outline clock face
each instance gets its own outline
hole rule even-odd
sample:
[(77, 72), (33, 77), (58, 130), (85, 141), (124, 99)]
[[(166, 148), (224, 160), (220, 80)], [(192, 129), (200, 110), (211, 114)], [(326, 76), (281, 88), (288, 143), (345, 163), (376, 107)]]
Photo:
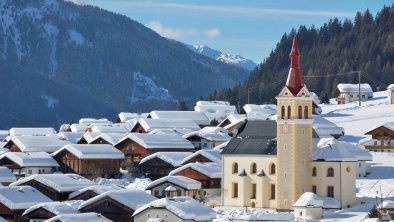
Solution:
[(289, 126), (286, 124), (285, 123), (282, 127), (283, 134), (284, 133), (288, 133), (289, 129)]

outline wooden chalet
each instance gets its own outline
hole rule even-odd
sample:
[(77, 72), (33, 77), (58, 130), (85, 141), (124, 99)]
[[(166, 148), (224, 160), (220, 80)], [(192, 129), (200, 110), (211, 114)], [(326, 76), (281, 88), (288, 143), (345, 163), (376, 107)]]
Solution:
[(394, 122), (387, 122), (383, 124), (372, 129), (368, 131), (365, 135), (371, 135), (372, 139), (364, 145), (367, 150), (378, 152), (394, 152)]
[(43, 152), (52, 153), (64, 146), (71, 143), (70, 141), (62, 140), (56, 135), (51, 135), (53, 136), (15, 136), (11, 137), (9, 141), (3, 146), (8, 149), (12, 152)]
[(84, 188), (83, 188), (74, 192), (69, 195), (69, 200), (83, 200), (85, 201), (92, 198), (97, 196), (105, 192), (113, 190), (123, 190), (124, 188), (114, 185), (93, 185), (95, 186), (91, 186)]
[(60, 165), (60, 171), (67, 173), (75, 173), (80, 175), (89, 179), (93, 179), (98, 177), (109, 178), (117, 178), (120, 174), (119, 170), (121, 162), (124, 160), (124, 154), (120, 151), (111, 145), (107, 144), (70, 144), (63, 147), (51, 155), (57, 160)]
[(201, 188), (201, 182), (195, 180), (187, 177), (181, 176), (166, 176), (149, 183), (145, 190), (150, 190), (152, 195), (158, 198), (168, 197), (181, 196), (188, 196), (194, 198), (199, 198), (199, 192)]
[(22, 178), (15, 182), (9, 185), (13, 187), (20, 186), (29, 186), (33, 187), (54, 201), (64, 201), (68, 199), (70, 193), (89, 186), (96, 185), (96, 183), (76, 174), (41, 174), (37, 175), (33, 175), (28, 177)]
[(156, 199), (156, 198), (150, 195), (143, 191), (135, 190), (118, 190), (116, 191), (108, 191), (90, 199), (82, 203), (79, 208), (79, 211), (83, 213), (90, 212), (94, 212), (98, 213), (111, 220), (116, 221), (134, 221), (132, 217), (133, 214), (136, 209)]
[(114, 145), (118, 143), (121, 139), (128, 135), (128, 133), (102, 133), (93, 132), (89, 133), (85, 133), (82, 138), (78, 141), (78, 144), (109, 144)]
[(200, 150), (194, 153), (193, 153), (182, 160), (181, 165), (185, 165), (190, 163), (201, 162), (199, 163), (210, 162), (221, 163), (221, 154), (219, 150)]
[(34, 188), (29, 186), (21, 186), (19, 187), (0, 187), (0, 216), (4, 218), (8, 221), (21, 222), (25, 221), (22, 216), (25, 210), (36, 204), (48, 202), (53, 202), (49, 198)]
[(78, 208), (83, 201), (81, 200), (78, 200), (74, 201), (54, 202), (50, 202), (33, 205), (33, 206), (29, 208), (24, 211), (23, 215), (22, 215), (25, 221), (44, 221), (54, 217), (61, 214), (77, 214), (78, 212)]

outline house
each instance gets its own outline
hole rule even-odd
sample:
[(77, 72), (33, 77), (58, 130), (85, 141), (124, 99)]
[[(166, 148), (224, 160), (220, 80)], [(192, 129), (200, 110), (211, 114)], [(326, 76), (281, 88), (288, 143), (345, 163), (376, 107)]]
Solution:
[(316, 143), (312, 143), (317, 134), (313, 128), (312, 103), (313, 98), (303, 81), (299, 60), (300, 55), (296, 37), (294, 37), (292, 49), (290, 55), (290, 68), (286, 84), (276, 98), (277, 102), (277, 120), (246, 120), (238, 129), (235, 134), (222, 152), (223, 173), (222, 178), (222, 206), (271, 208), (280, 211), (291, 211), (300, 196), (306, 192), (312, 192), (318, 195), (321, 199), (338, 202), (339, 208), (347, 208), (355, 204), (356, 200), (355, 195), (356, 187), (357, 157), (347, 150), (347, 143), (337, 141), (333, 138), (323, 139)]
[(84, 134), (84, 132), (59, 132), (57, 135), (60, 139), (68, 141), (71, 143), (75, 143), (74, 144), (78, 143), (83, 136)]
[(75, 201), (54, 202), (50, 202), (42, 203), (34, 205), (29, 208), (25, 210), (22, 216), (27, 221), (44, 221), (61, 214), (75, 214), (79, 213), (78, 208), (83, 201), (81, 200), (73, 200)]
[(36, 174), (38, 175), (27, 176), (29, 177), (22, 178), (15, 182), (10, 184), (11, 187), (24, 186), (31, 186), (38, 190), (45, 195), (54, 201), (64, 201), (68, 199), (69, 194), (73, 192), (88, 186), (97, 185), (93, 182), (81, 176), (74, 174)]
[(100, 214), (96, 213), (78, 213), (76, 214), (61, 214), (54, 217), (48, 220), (45, 221), (47, 222), (92, 222), (113, 222)]
[(333, 137), (337, 139), (345, 134), (344, 129), (341, 127), (339, 127), (334, 123), (330, 121), (325, 118), (318, 115), (313, 115), (313, 121), (312, 126), (313, 128), (320, 138), (327, 137)]
[(209, 196), (220, 195), (220, 191), (222, 175), (222, 165), (219, 163), (208, 162), (204, 163), (195, 162), (197, 163), (190, 163), (180, 167), (170, 172), (168, 176), (184, 176), (195, 180), (201, 182), (204, 193)]
[(19, 178), (28, 176), (36, 174), (46, 174), (55, 172), (60, 165), (48, 154), (44, 152), (27, 153), (17, 152), (8, 152), (0, 156), (0, 165), (9, 168), (16, 177)]
[(210, 121), (208, 117), (206, 116), (204, 112), (198, 111), (153, 111), (149, 113), (148, 118), (156, 119), (160, 119), (185, 120), (192, 120), (202, 128), (203, 127), (208, 126), (210, 125)]
[(131, 132), (138, 133), (147, 133), (152, 131), (156, 129), (188, 129), (196, 131), (201, 129), (193, 120), (179, 119), (180, 120), (174, 119), (156, 119), (148, 118), (146, 119), (139, 119), (137, 123), (132, 128)]
[(228, 131), (226, 129), (219, 127), (206, 127), (198, 131), (196, 131), (183, 135), (184, 138), (188, 140), (194, 145), (196, 149), (213, 149), (215, 146), (228, 141), (232, 138), (228, 135)]
[(118, 190), (116, 191), (108, 191), (90, 199), (82, 203), (79, 208), (79, 211), (83, 213), (90, 212), (95, 212), (100, 214), (114, 221), (133, 221), (132, 215), (138, 208), (156, 199), (156, 198), (150, 195), (143, 191), (135, 190)]
[(18, 187), (0, 187), (0, 216), (4, 218), (8, 221), (20, 222), (24, 221), (22, 217), (23, 212), (27, 209), (34, 205), (41, 203), (52, 202), (49, 198), (34, 188), (29, 186), (22, 186)]
[(238, 114), (238, 112), (235, 106), (231, 105), (230, 104), (229, 102), (221, 101), (198, 101), (195, 106), (194, 109), (196, 111), (204, 112), (209, 119), (211, 121), (215, 120), (219, 122), (223, 121), (228, 115), (234, 114)]
[(135, 212), (133, 216), (135, 222), (143, 222), (152, 220), (159, 221), (174, 221), (201, 222), (212, 222), (216, 217), (216, 212), (210, 208), (205, 206), (197, 201), (189, 197), (173, 197), (171, 198), (164, 198), (153, 201), (141, 207)]
[(366, 143), (364, 145), (365, 149), (372, 151), (379, 152), (394, 152), (394, 122), (386, 122), (384, 123), (374, 127), (363, 135), (371, 135), (372, 139)]
[(221, 163), (221, 154), (219, 150), (200, 150), (184, 158), (180, 164), (183, 165), (185, 165), (189, 163), (200, 162), (212, 162)]
[(394, 104), (394, 84), (390, 84), (387, 88), (388, 98), (388, 104)]
[[(200, 193), (199, 192), (201, 188), (201, 182), (195, 180), (187, 177), (181, 176), (166, 176), (159, 179), (153, 181), (147, 186), (145, 190), (150, 190), (152, 195), (158, 198), (168, 197), (181, 196), (187, 196), (191, 197), (195, 199), (199, 197)], [(174, 191), (168, 192), (165, 190), (169, 187), (174, 188)]]
[(3, 146), (8, 149), (12, 152), (43, 152), (52, 153), (59, 149), (60, 148), (68, 144), (71, 144), (71, 142), (65, 140), (61, 140), (57, 135), (54, 135), (50, 136), (12, 136), (8, 142)]
[(119, 176), (120, 163), (124, 160), (124, 154), (120, 151), (111, 145), (107, 144), (68, 144), (52, 154), (53, 158), (60, 164), (60, 171), (67, 173), (75, 173), (87, 178), (92, 179), (99, 177), (110, 178), (114, 178)]
[(119, 141), (115, 146), (125, 154), (125, 160), (122, 164), (122, 168), (127, 169), (131, 173), (135, 175), (141, 175), (140, 167), (138, 165), (141, 160), (146, 157), (154, 153), (159, 152), (187, 152), (194, 151), (194, 146), (190, 142), (179, 135), (173, 134), (161, 134), (131, 133)]
[(242, 108), (240, 112), (240, 114), (255, 115), (263, 115), (268, 117), (276, 114), (277, 113), (276, 106), (275, 104), (265, 104), (261, 105), (251, 104), (245, 104)]
[(56, 132), (54, 128), (11, 128), (9, 131), (9, 135), (12, 136), (52, 136), (56, 135)]
[(171, 171), (180, 166), (183, 159), (192, 154), (191, 152), (156, 152), (142, 159), (139, 164), (141, 168), (141, 173), (152, 180), (154, 180), (168, 175)]
[(84, 132), (92, 125), (89, 123), (73, 123), (75, 124), (71, 124), (70, 127), (69, 126), (71, 132)]
[(16, 177), (9, 168), (5, 167), (0, 167), (0, 185), (7, 186), (11, 183), (16, 181)]
[(120, 190), (125, 189), (119, 186), (113, 185), (95, 185), (87, 187), (78, 190), (69, 194), (69, 200), (84, 200), (84, 201), (94, 197), (105, 192), (112, 190)]
[(122, 112), (118, 114), (117, 123), (122, 123), (127, 122), (127, 121), (132, 119), (147, 118), (147, 116), (150, 114), (146, 113), (132, 113), (126, 112)]
[(365, 83), (363, 84), (346, 84), (340, 83), (342, 84), (338, 84), (337, 88), (339, 92), (339, 94), (336, 100), (339, 104), (343, 104), (352, 102), (357, 101), (359, 101), (359, 97), (361, 96), (361, 101), (364, 101), (369, 99), (373, 97), (373, 93), (372, 89), (370, 85)]
[(80, 144), (109, 144), (114, 145), (118, 143), (120, 139), (121, 139), (128, 135), (128, 133), (107, 133), (91, 132), (88, 132), (84, 133), (80, 140), (77, 142)]
[(294, 211), (294, 215), (297, 217), (305, 218), (318, 219), (322, 217), (323, 213), (323, 200), (320, 198), (315, 194), (310, 192), (305, 192), (307, 193), (302, 194), (295, 204), (293, 205)]

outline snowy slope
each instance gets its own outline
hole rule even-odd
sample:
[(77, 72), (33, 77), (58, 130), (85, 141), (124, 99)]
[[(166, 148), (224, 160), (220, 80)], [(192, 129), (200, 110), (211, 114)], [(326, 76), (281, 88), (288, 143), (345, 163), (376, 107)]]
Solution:
[(185, 45), (190, 49), (195, 52), (225, 63), (235, 65), (243, 68), (250, 71), (254, 69), (257, 65), (256, 63), (239, 55), (234, 55), (221, 52), (204, 45)]

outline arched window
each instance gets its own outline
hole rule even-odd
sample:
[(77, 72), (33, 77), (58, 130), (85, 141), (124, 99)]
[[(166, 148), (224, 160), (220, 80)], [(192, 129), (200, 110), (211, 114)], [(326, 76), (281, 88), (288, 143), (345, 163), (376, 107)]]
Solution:
[(317, 176), (317, 171), (316, 167), (313, 167), (312, 172), (312, 176), (315, 177)]
[(302, 106), (299, 106), (298, 109), (298, 119), (302, 119)]
[(334, 169), (331, 167), (327, 169), (327, 177), (334, 177)]
[(275, 175), (276, 167), (274, 163), (273, 162), (270, 166), (270, 171), (269, 171), (271, 175)]
[(308, 106), (305, 106), (304, 109), (304, 118), (307, 119), (308, 119)]
[(291, 108), (290, 104), (287, 108), (287, 118), (290, 119), (291, 119)]
[(283, 105), (281, 108), (281, 119), (284, 119), (285, 117), (285, 108)]
[(252, 163), (251, 165), (250, 172), (252, 174), (256, 174), (257, 172), (257, 167), (256, 163)]
[(233, 174), (238, 173), (238, 164), (237, 163), (233, 163), (232, 172)]

